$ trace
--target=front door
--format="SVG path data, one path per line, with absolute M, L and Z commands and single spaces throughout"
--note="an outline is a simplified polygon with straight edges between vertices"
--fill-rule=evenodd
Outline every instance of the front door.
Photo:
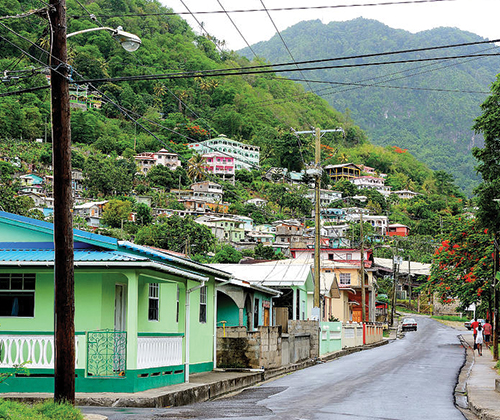
M 269 326 L 270 324 L 270 309 L 268 308 L 264 308 L 264 326 Z
M 126 327 L 126 313 L 125 308 L 126 310 L 125 295 L 125 285 L 115 284 L 115 300 L 114 323 L 114 331 L 125 331 Z

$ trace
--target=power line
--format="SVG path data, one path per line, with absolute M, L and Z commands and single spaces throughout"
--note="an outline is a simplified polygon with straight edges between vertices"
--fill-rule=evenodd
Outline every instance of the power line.
M 403 5 L 412 4 L 435 3 L 448 2 L 457 0 L 410 0 L 406 1 L 392 1 L 377 3 L 347 4 L 335 5 L 313 6 L 284 7 L 276 8 L 268 8 L 269 11 L 284 11 L 307 10 L 316 10 L 331 9 L 344 8 L 365 7 L 384 6 Z M 104 18 L 125 17 L 165 16 L 172 16 L 177 15 L 192 14 L 192 12 L 175 12 L 144 13 L 124 14 L 101 14 L 97 16 Z M 195 14 L 212 14 L 235 13 L 265 12 L 267 9 L 235 9 L 237 10 L 220 11 L 222 10 L 206 11 L 196 11 Z M 86 17 L 87 16 L 75 15 L 70 16 L 74 18 Z
M 200 77 L 214 77 L 258 74 L 281 73 L 286 72 L 305 71 L 329 69 L 335 69 L 352 68 L 380 66 L 394 64 L 405 64 L 421 62 L 426 62 L 442 60 L 447 60 L 476 57 L 499 57 L 500 53 L 492 54 L 470 54 L 451 56 L 436 57 L 416 59 L 399 60 L 384 62 L 378 62 L 358 64 L 335 65 L 327 66 L 319 66 L 295 69 L 282 69 L 260 70 L 246 71 L 246 68 L 241 68 L 240 72 L 233 69 L 195 71 L 150 75 L 129 76 L 88 79 L 81 80 L 80 83 L 112 82 L 140 80 L 181 79 Z
M 465 93 L 484 94 L 488 94 L 491 92 L 481 91 L 457 90 L 437 88 L 422 88 L 416 87 L 394 86 L 388 85 L 370 84 L 366 84 L 354 82 L 338 82 L 306 79 L 306 80 L 301 79 L 286 78 L 286 80 L 302 82 L 316 83 L 337 85 L 346 86 L 369 87 L 376 87 L 393 89 L 410 90 L 414 90 L 433 91 L 442 92 Z M 337 93 L 336 91 L 331 93 Z
M 220 0 L 217 0 L 218 3 L 226 15 L 241 37 L 255 57 L 257 57 L 257 55 L 240 30 L 222 4 Z

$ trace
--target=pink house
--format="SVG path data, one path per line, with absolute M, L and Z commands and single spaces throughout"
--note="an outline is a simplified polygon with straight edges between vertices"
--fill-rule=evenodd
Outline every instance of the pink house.
M 227 181 L 234 183 L 235 177 L 235 164 L 234 157 L 230 156 L 220 153 L 210 153 L 202 155 L 206 163 L 205 168 L 206 172 L 216 175 Z
M 401 236 L 405 237 L 409 235 L 410 230 L 408 226 L 401 224 L 389 224 L 387 230 L 387 235 L 390 236 Z

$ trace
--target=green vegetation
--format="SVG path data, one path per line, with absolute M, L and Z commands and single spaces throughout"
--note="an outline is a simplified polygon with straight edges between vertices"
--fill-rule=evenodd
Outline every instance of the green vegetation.
M 326 99 L 340 111 L 351 117 L 367 132 L 374 143 L 383 146 L 397 146 L 403 153 L 405 149 L 432 168 L 449 171 L 457 180 L 458 184 L 469 197 L 479 180 L 474 170 L 475 162 L 470 153 L 470 145 L 481 145 L 482 139 L 471 130 L 474 120 L 479 114 L 479 107 L 485 96 L 498 71 L 498 64 L 492 57 L 460 64 L 447 60 L 446 64 L 438 62 L 428 66 L 402 64 L 338 69 L 325 69 L 308 72 L 308 78 L 328 82 L 344 83 L 351 86 L 313 87 L 319 95 Z M 319 58 L 343 57 L 427 47 L 485 41 L 482 37 L 454 28 L 438 28 L 413 34 L 404 30 L 394 29 L 374 20 L 359 18 L 350 21 L 323 23 L 318 20 L 301 22 L 283 31 L 283 35 L 296 60 L 310 60 Z M 274 63 L 288 62 L 289 58 L 277 35 L 267 41 L 256 44 L 251 48 L 259 55 Z M 446 50 L 397 55 L 398 60 L 433 57 L 447 54 Z M 481 46 L 453 48 L 455 54 L 469 54 L 480 50 Z M 248 48 L 240 51 L 249 58 L 251 53 Z M 352 86 L 354 82 L 365 86 Z
M 434 316 L 433 314 L 432 318 L 440 320 L 450 321 L 461 322 L 465 322 L 470 320 L 466 317 L 454 316 Z
M 47 401 L 30 406 L 22 403 L 0 399 L 0 419 L 11 420 L 83 420 L 83 416 L 79 410 L 70 404 L 58 404 L 51 401 Z

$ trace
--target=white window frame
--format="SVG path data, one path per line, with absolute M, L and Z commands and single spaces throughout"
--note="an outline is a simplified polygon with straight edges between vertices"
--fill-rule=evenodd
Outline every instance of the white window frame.
M 156 322 L 159 321 L 159 283 L 148 283 L 148 321 Z
M 339 276 L 339 284 L 342 285 L 351 285 L 351 273 L 340 273 Z
M 200 288 L 200 296 L 199 315 L 199 322 L 203 324 L 207 322 L 207 287 L 206 285 Z

